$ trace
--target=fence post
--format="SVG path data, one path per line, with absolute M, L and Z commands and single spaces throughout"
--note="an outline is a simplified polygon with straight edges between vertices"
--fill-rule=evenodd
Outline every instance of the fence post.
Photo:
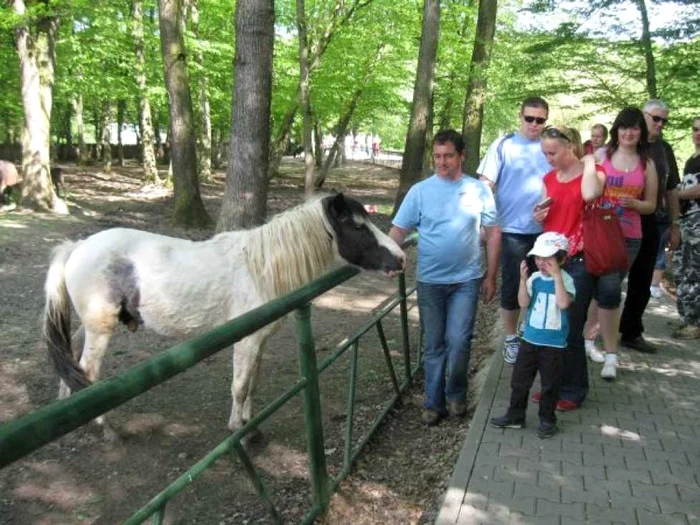
M 314 502 L 323 514 L 329 505 L 329 496 L 328 475 L 325 460 L 325 453 L 319 383 L 314 341 L 311 328 L 310 314 L 310 304 L 308 303 L 296 310 L 297 321 L 296 325 L 301 373 L 306 378 L 307 384 L 304 393 L 304 413 L 307 435 L 307 450 Z
M 400 312 L 402 333 L 404 364 L 406 381 L 410 382 L 412 378 L 411 370 L 410 351 L 407 305 L 406 282 L 405 273 L 401 272 L 398 276 L 399 293 L 400 301 Z

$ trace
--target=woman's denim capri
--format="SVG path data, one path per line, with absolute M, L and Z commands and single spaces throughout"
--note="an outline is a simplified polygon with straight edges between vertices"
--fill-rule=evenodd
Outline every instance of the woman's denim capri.
M 615 272 L 601 276 L 598 278 L 594 295 L 599 307 L 605 309 L 614 309 L 619 307 L 621 303 L 621 285 L 629 270 L 619 272 Z M 627 238 L 626 242 L 629 264 L 628 269 L 631 267 L 639 252 L 641 244 L 641 239 L 633 239 Z

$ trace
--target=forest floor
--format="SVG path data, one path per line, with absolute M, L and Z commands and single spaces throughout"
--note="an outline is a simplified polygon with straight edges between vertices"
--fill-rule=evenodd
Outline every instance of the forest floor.
M 106 442 L 95 424 L 86 425 L 0 471 L 0 524 L 119 524 L 226 438 L 230 407 L 231 353 L 228 349 L 107 414 L 121 437 L 116 443 Z M 58 384 L 40 340 L 43 286 L 51 250 L 64 239 L 75 240 L 116 225 L 198 240 L 208 238 L 214 232 L 185 230 L 172 226 L 172 191 L 142 185 L 139 168 L 132 163 L 106 174 L 97 167 L 64 166 L 71 216 L 61 218 L 19 210 L 0 213 L 0 425 L 48 404 L 56 398 Z M 352 472 L 333 497 L 324 524 L 432 523 L 468 427 L 468 420 L 447 420 L 432 429 L 421 425 L 422 381 L 421 374 L 359 457 Z M 253 457 L 286 524 L 298 522 L 311 506 L 301 402 L 294 398 L 261 427 L 266 441 Z M 235 456 L 221 458 L 167 506 L 166 523 L 239 524 L 272 522 Z M 394 280 L 365 272 L 313 301 L 313 328 L 320 362 L 338 343 L 364 325 L 370 315 L 396 290 Z M 388 215 L 398 182 L 398 171 L 367 164 L 349 164 L 330 173 L 326 191 L 342 191 L 379 210 L 372 218 L 386 232 L 391 224 Z M 363 436 L 393 391 L 377 335 L 371 332 L 361 340 L 354 436 Z M 326 456 L 331 476 L 342 468 L 346 416 L 347 354 L 321 375 Z M 262 364 L 256 406 L 260 408 L 279 396 L 299 377 L 293 320 L 287 320 L 270 340 Z M 113 338 L 103 363 L 102 378 L 111 377 L 173 345 L 174 340 L 141 330 L 133 334 L 119 328 Z M 303 162 L 285 158 L 280 175 L 271 182 L 269 201 L 270 216 L 303 201 Z M 473 375 L 482 368 L 490 354 L 497 308 L 495 302 L 480 308 L 471 361 Z M 216 172 L 213 181 L 200 187 L 208 213 L 216 219 L 224 190 L 224 172 Z M 393 359 L 401 381 L 400 324 L 397 310 L 386 319 L 384 327 Z M 417 307 L 413 296 L 409 313 L 414 353 L 418 338 Z

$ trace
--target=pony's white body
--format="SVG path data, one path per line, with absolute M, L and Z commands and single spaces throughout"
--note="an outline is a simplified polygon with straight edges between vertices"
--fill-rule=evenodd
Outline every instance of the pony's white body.
M 208 330 L 315 279 L 334 261 L 342 258 L 361 267 L 394 271 L 403 267 L 403 253 L 393 241 L 372 225 L 360 204 L 341 195 L 312 201 L 275 217 L 269 224 L 250 230 L 222 233 L 207 241 L 195 242 L 130 229 L 114 229 L 101 232 L 77 243 L 67 242 L 56 248 L 47 276 L 44 334 L 51 356 L 62 380 L 60 395 L 68 395 L 71 389 L 81 388 L 96 380 L 111 335 L 120 321 L 133 331 L 141 325 L 164 335 L 181 337 Z M 233 358 L 232 405 L 229 427 L 236 430 L 252 416 L 252 398 L 264 342 L 277 326 L 273 323 L 237 343 Z M 85 338 L 78 367 L 71 352 L 69 298 L 81 320 Z
M 108 326 L 116 319 L 114 305 L 110 308 L 111 286 L 103 277 L 109 274 L 109 267 L 113 262 L 112 253 L 127 259 L 134 265 L 139 281 L 147 285 L 140 288 L 139 311 L 145 327 L 164 335 L 181 337 L 208 330 L 264 302 L 261 292 L 255 287 L 253 276 L 248 267 L 241 241 L 246 232 L 229 233 L 204 242 L 195 242 L 129 229 L 111 229 L 97 234 L 84 241 L 78 242 L 65 266 L 68 292 L 81 319 L 87 324 Z

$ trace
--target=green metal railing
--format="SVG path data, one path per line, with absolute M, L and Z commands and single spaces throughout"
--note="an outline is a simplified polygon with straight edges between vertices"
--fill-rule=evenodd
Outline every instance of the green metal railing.
M 233 452 L 239 460 L 274 522 L 281 523 L 281 517 L 263 481 L 242 443 L 243 438 L 294 397 L 303 392 L 307 450 L 313 501 L 313 506 L 303 518 L 302 523 L 309 523 L 327 510 L 330 496 L 350 471 L 354 461 L 413 379 L 422 359 L 420 343 L 418 354 L 412 358 L 410 349 L 407 298 L 416 291 L 414 287 L 407 291 L 404 273 L 398 275 L 398 292 L 360 329 L 341 344 L 321 363 L 317 365 L 315 347 L 311 326 L 310 301 L 359 273 L 357 268 L 345 266 L 330 272 L 306 286 L 248 312 L 203 335 L 177 345 L 111 379 L 97 383 L 77 393 L 0 427 L 0 468 L 26 455 L 193 366 L 203 360 L 295 310 L 301 376 L 290 388 L 261 410 L 244 426 L 233 433 L 128 519 L 126 523 L 132 525 L 141 523 L 150 517 L 155 525 L 162 523 L 165 515 L 165 507 L 172 498 L 187 487 L 220 457 Z M 353 447 L 353 427 L 358 365 L 359 339 L 376 326 L 394 394 L 361 440 Z M 344 456 L 342 469 L 336 477 L 329 479 L 325 455 L 319 381 L 319 376 L 350 349 Z M 400 310 L 404 380 L 399 384 L 381 320 L 398 306 Z M 406 245 L 416 243 L 412 238 Z

